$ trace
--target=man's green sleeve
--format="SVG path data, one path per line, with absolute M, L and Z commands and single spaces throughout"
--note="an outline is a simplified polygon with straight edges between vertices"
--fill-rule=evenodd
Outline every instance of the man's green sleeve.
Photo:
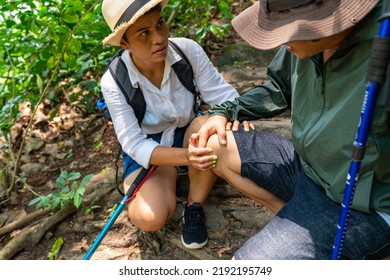
M 241 121 L 246 120 L 252 120 L 264 118 L 270 118 L 280 114 L 290 108 L 290 104 L 291 100 L 290 95 L 290 54 L 283 48 L 281 48 L 270 64 L 267 70 L 268 81 L 261 85 L 253 88 L 234 100 L 235 101 L 228 101 L 218 105 L 213 106 L 208 112 L 210 116 L 217 115 L 221 115 L 225 117 L 230 121 L 237 120 Z

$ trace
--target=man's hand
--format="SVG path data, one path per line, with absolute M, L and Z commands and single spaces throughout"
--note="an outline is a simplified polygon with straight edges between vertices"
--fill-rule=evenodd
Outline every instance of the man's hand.
M 208 140 L 211 135 L 216 134 L 218 135 L 219 142 L 222 146 L 227 144 L 226 132 L 227 124 L 227 120 L 225 117 L 218 115 L 214 115 L 216 116 L 209 117 L 208 119 L 202 126 L 198 133 L 197 133 L 199 138 L 198 147 L 206 147 L 207 143 Z
M 222 145 L 227 145 L 226 131 L 232 130 L 233 132 L 238 131 L 238 127 L 241 123 L 239 121 L 229 122 L 227 120 L 224 116 L 216 115 L 209 118 L 202 126 L 198 133 L 199 139 L 198 147 L 206 147 L 209 137 L 214 134 L 218 134 L 219 143 Z M 250 127 L 255 131 L 255 125 L 247 121 L 243 121 L 242 124 L 246 132 L 249 132 Z
M 240 124 L 241 123 L 237 120 L 232 123 L 233 122 L 228 122 L 226 126 L 226 130 L 232 130 L 234 132 L 238 131 L 238 127 Z M 246 132 L 249 132 L 249 128 L 253 128 L 251 129 L 255 130 L 255 125 L 252 123 L 247 121 L 243 121 L 242 124 Z

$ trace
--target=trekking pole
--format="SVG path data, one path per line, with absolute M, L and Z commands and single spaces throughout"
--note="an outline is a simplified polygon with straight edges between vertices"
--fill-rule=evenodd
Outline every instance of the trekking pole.
M 151 166 L 147 169 L 143 168 L 137 176 L 127 192 L 104 227 L 93 243 L 92 245 L 85 255 L 83 260 L 89 260 L 103 239 L 122 211 L 128 202 L 134 198 L 137 192 L 145 181 L 150 177 L 157 167 L 158 166 Z
M 344 240 L 352 202 L 359 175 L 361 161 L 363 160 L 370 126 L 375 105 L 380 86 L 386 80 L 387 67 L 390 61 L 390 1 L 386 0 L 383 4 L 382 14 L 379 20 L 381 22 L 379 34 L 374 40 L 371 54 L 371 58 L 368 70 L 367 78 L 368 82 L 362 108 L 360 115 L 360 120 L 352 150 L 351 162 L 347 178 L 340 216 L 338 221 L 336 233 L 331 259 L 336 260 L 340 258 L 342 248 Z

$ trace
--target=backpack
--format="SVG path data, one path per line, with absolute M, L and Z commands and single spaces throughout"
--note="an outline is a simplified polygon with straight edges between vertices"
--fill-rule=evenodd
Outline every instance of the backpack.
M 140 125 L 142 121 L 146 110 L 146 103 L 141 89 L 133 87 L 128 74 L 127 68 L 121 56 L 125 49 L 119 51 L 112 57 L 108 61 L 108 66 L 104 72 L 109 71 L 126 99 L 127 103 L 132 107 Z M 194 107 L 193 107 L 195 115 L 202 114 L 200 107 L 200 98 L 193 81 L 193 72 L 192 67 L 188 59 L 185 55 L 175 43 L 169 40 L 169 45 L 183 58 L 171 66 L 172 67 L 181 83 L 183 84 L 186 89 L 193 93 L 194 97 Z M 100 112 L 106 119 L 111 120 L 111 117 L 102 94 L 101 92 L 96 104 Z M 122 149 L 120 145 L 116 160 L 116 185 L 119 192 L 124 196 L 125 194 L 120 190 L 118 176 L 119 169 L 117 163 L 122 153 Z
M 132 107 L 140 125 L 142 121 L 146 110 L 146 103 L 141 89 L 133 87 L 125 64 L 121 57 L 121 56 L 124 51 L 124 48 L 116 53 L 113 57 L 108 60 L 108 66 L 105 71 L 109 71 L 126 99 L 127 103 Z M 169 40 L 169 45 L 183 58 L 171 66 L 172 67 L 181 83 L 183 84 L 186 89 L 193 93 L 194 97 L 194 109 L 195 115 L 199 114 L 200 98 L 193 81 L 193 71 L 190 63 L 188 59 L 185 55 L 175 43 Z M 101 93 L 100 96 L 96 103 L 97 106 L 102 115 L 111 121 L 111 118 L 108 109 L 106 106 L 103 95 Z

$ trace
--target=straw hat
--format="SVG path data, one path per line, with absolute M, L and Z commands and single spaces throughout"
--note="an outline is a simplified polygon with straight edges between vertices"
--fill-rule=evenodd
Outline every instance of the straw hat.
M 355 25 L 365 17 L 375 6 L 379 0 L 260 0 L 253 5 L 245 10 L 232 20 L 232 24 L 237 33 L 247 42 L 256 48 L 265 50 L 275 48 L 288 42 L 303 40 L 313 40 L 337 34 Z
M 103 0 L 102 7 L 102 12 L 106 22 L 112 31 L 112 33 L 103 40 L 103 44 L 108 44 L 118 46 L 120 46 L 120 42 L 125 32 L 129 26 L 133 24 L 143 15 L 158 4 L 161 4 L 161 7 L 164 8 L 169 0 Z

